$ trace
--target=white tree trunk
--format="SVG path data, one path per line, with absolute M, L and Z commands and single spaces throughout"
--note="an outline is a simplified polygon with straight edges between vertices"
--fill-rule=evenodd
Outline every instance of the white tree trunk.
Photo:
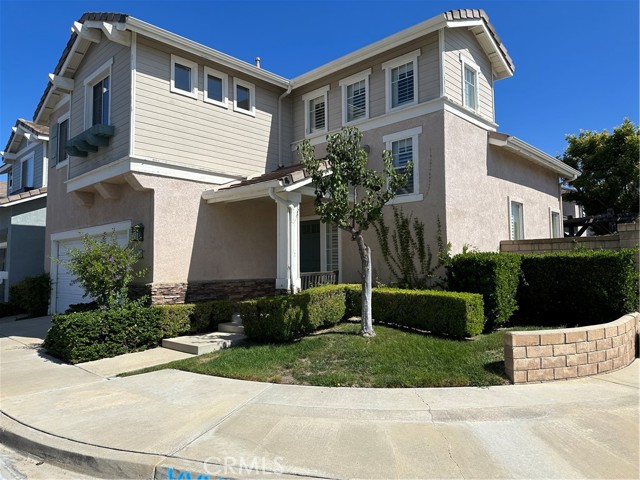
M 367 337 L 371 337 L 375 336 L 372 324 L 372 286 L 371 251 L 370 247 L 365 244 L 364 239 L 360 233 L 356 237 L 362 264 L 362 305 L 361 328 L 360 335 Z

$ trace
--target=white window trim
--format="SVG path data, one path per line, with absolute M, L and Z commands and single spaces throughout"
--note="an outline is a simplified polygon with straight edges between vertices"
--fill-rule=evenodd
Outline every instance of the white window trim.
M 412 138 L 413 160 L 413 192 L 405 194 L 398 194 L 387 204 L 395 204 L 419 201 L 423 201 L 423 194 L 420 193 L 419 184 L 419 137 L 422 133 L 422 127 L 420 126 L 414 128 L 383 136 L 383 140 L 387 151 L 392 151 L 392 143 L 395 141 Z
M 20 179 L 20 188 L 26 187 L 26 185 L 23 185 L 22 178 L 24 175 L 25 170 L 24 168 L 24 164 L 29 161 L 31 160 L 33 163 L 33 180 L 34 184 L 36 183 L 35 172 L 35 156 L 33 152 L 31 152 L 31 153 L 20 160 L 21 164 Z
M 561 213 L 559 210 L 549 206 L 549 216 L 550 234 L 550 238 L 563 238 L 564 234 L 563 222 L 563 218 Z M 557 214 L 559 222 L 559 236 L 556 236 L 553 227 L 553 214 Z
M 418 72 L 418 58 L 421 53 L 421 48 L 392 60 L 386 62 L 382 64 L 382 68 L 385 72 L 385 83 L 386 113 L 408 107 L 418 103 L 418 87 L 419 83 Z M 413 102 L 393 107 L 392 106 L 392 89 L 391 72 L 395 68 L 406 64 L 413 61 L 414 81 Z
M 58 169 L 62 168 L 67 165 L 68 165 L 69 160 L 69 156 L 70 155 L 66 154 L 65 160 L 61 162 L 59 160 L 55 166 L 57 170 Z M 70 113 L 68 112 L 59 117 L 56 123 L 59 125 L 66 120 L 69 120 L 69 126 L 70 128 Z M 59 134 L 58 132 L 58 138 L 57 140 L 59 144 L 60 139 Z M 70 129 L 69 127 L 68 129 L 68 133 L 70 136 Z M 58 148 L 57 144 L 54 148 Z
M 460 53 L 461 71 L 462 93 L 462 106 L 466 109 L 478 114 L 479 102 L 479 95 L 480 67 L 474 62 L 472 60 L 461 54 Z M 465 69 L 468 68 L 475 71 L 476 77 L 475 92 L 476 90 L 475 100 L 475 104 L 474 108 L 469 107 L 467 104 L 465 84 Z
M 522 216 L 521 220 L 522 226 L 522 240 L 526 239 L 525 220 L 525 202 L 521 198 L 515 197 L 508 197 L 508 238 L 511 240 L 517 240 L 514 238 L 512 238 L 511 226 L 512 222 L 512 203 L 519 203 L 522 207 Z
M 83 83 L 85 90 L 85 119 L 84 123 L 86 128 L 92 127 L 93 105 L 92 91 L 94 85 L 108 76 L 110 78 L 109 93 L 108 120 L 107 124 L 111 124 L 111 117 L 113 90 L 113 81 L 112 72 L 113 56 L 99 68 L 86 78 L 84 79 Z
M 13 168 L 10 168 L 7 172 L 7 192 L 10 194 L 13 188 Z
M 213 104 L 224 108 L 228 108 L 228 75 L 222 72 L 206 66 L 204 68 L 204 81 L 203 85 L 204 95 L 204 102 Z M 223 100 L 219 101 L 208 97 L 208 76 L 213 76 L 221 79 L 222 85 Z
M 255 117 L 255 104 L 256 100 L 255 95 L 255 85 L 251 83 L 244 81 L 234 77 L 233 82 L 233 109 L 237 112 Z M 237 102 L 237 87 L 240 86 L 249 89 L 250 93 L 250 110 L 246 110 L 238 107 Z
M 369 112 L 370 84 L 369 80 L 372 70 L 368 69 L 341 80 L 339 82 L 342 94 L 342 125 L 347 126 L 355 125 L 367 121 L 369 118 Z M 365 117 L 348 122 L 347 119 L 347 87 L 363 80 L 365 81 Z
M 327 133 L 328 129 L 328 92 L 331 86 L 327 85 L 307 93 L 302 96 L 302 99 L 304 103 L 305 121 L 305 138 L 313 137 Z M 309 101 L 322 96 L 324 97 L 325 105 L 325 128 L 320 130 L 310 131 L 309 116 L 310 113 L 309 108 Z
M 181 95 L 196 99 L 198 95 L 198 87 L 199 69 L 197 63 L 172 54 L 171 57 L 171 70 L 170 91 Z M 184 90 L 176 87 L 175 84 L 175 67 L 176 63 L 184 66 L 190 68 L 192 73 L 191 82 L 191 91 Z
M 320 216 L 316 215 L 312 215 L 308 216 L 301 216 L 299 222 L 319 220 L 320 222 L 320 248 L 321 258 L 320 262 L 321 266 L 321 270 L 328 271 L 327 267 L 326 244 L 326 234 L 327 224 L 321 221 Z M 342 230 L 336 226 L 337 231 L 338 241 L 338 283 L 342 283 L 343 268 L 342 257 Z

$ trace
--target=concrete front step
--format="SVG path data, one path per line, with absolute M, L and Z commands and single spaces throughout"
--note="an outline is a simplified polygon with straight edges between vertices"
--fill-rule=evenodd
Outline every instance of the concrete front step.
M 218 324 L 218 331 L 220 332 L 235 333 L 244 334 L 244 327 L 241 323 L 235 322 L 227 322 Z
M 218 332 L 212 333 L 178 337 L 163 340 L 161 345 L 165 348 L 198 355 L 208 353 L 240 344 L 244 342 L 247 337 L 240 333 Z

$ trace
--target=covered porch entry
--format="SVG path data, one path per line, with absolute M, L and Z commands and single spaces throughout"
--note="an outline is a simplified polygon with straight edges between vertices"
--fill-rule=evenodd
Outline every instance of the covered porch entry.
M 275 290 L 294 292 L 322 284 L 339 283 L 341 275 L 341 243 L 339 230 L 331 225 L 322 223 L 314 210 L 315 191 L 311 185 L 311 179 L 306 173 L 301 165 L 279 169 L 270 173 L 203 192 L 202 197 L 210 204 L 217 204 L 262 199 L 267 202 L 269 198 L 275 203 L 276 215 L 275 236 L 276 234 L 276 271 Z M 247 218 L 239 221 L 252 221 Z

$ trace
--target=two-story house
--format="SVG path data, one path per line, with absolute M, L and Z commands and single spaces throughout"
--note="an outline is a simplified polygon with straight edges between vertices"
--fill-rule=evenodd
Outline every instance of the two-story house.
M 412 181 L 393 202 L 434 228 L 439 218 L 444 238 L 457 252 L 466 244 L 485 250 L 497 250 L 500 239 L 546 237 L 559 234 L 556 225 L 562 217 L 559 178 L 573 179 L 578 172 L 517 138 L 496 131 L 493 82 L 513 76 L 514 64 L 485 14 L 477 10 L 457 10 L 442 14 L 291 80 L 123 14 L 87 13 L 77 22 L 33 118 L 51 128 L 46 255 L 62 259 L 68 247 L 78 244 L 81 235 L 116 231 L 123 242 L 133 235 L 143 248 L 147 288 L 156 304 L 208 298 L 257 295 L 300 287 L 305 272 L 337 270 L 341 281 L 358 281 L 358 251 L 345 234 L 319 222 L 313 211 L 313 188 L 298 162 L 295 146 L 307 137 L 322 156 L 326 135 L 351 124 L 363 131 L 372 167 L 380 168 L 383 149 L 391 151 L 398 170 L 413 161 Z M 82 300 L 80 291 L 69 283 L 68 273 L 53 260 L 49 266 L 54 284 L 52 312 Z M 389 280 L 372 235 L 368 235 L 374 251 L 374 272 L 380 279 Z
M 19 118 L 13 128 L 4 151 L 0 152 L 3 158 L 3 163 L 0 167 L 0 174 L 7 174 L 6 193 L 0 197 L 0 301 L 8 301 L 10 287 L 27 277 L 44 273 L 45 256 L 44 256 L 48 162 L 47 156 L 49 128 Z

